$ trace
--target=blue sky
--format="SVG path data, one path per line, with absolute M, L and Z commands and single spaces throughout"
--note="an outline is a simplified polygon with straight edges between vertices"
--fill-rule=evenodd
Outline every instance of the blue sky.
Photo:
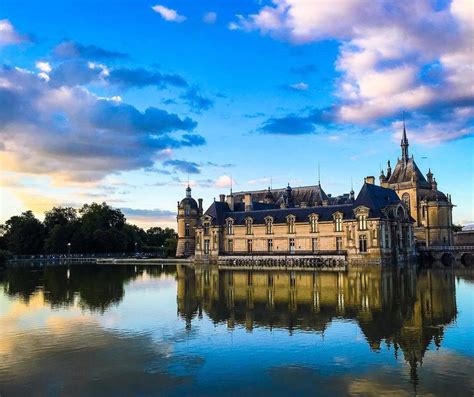
M 255 1 L 84 1 L 78 2 L 30 1 L 26 4 L 7 0 L 0 5 L 0 101 L 1 221 L 29 207 L 39 216 L 53 205 L 73 205 L 104 200 L 124 210 L 130 220 L 143 225 L 174 225 L 174 212 L 189 177 L 194 196 L 204 197 L 206 207 L 221 192 L 227 192 L 231 175 L 235 190 L 266 188 L 272 178 L 273 186 L 316 184 L 319 163 L 323 188 L 329 193 L 340 194 L 349 191 L 352 177 L 356 191 L 366 175 L 377 175 L 389 158 L 393 163 L 400 154 L 401 113 L 406 112 L 410 151 L 425 174 L 430 166 L 442 191 L 453 194 L 455 223 L 473 222 L 473 183 L 474 9 L 469 1 L 378 2 L 373 4 L 360 0 L 338 2 L 293 0 Z

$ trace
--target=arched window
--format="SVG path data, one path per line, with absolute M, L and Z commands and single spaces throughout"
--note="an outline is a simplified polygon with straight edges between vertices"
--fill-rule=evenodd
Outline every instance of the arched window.
M 246 226 L 246 233 L 247 235 L 251 235 L 252 233 L 252 226 L 253 222 L 252 218 L 248 218 L 245 220 Z
M 336 214 L 334 217 L 334 230 L 337 232 L 342 232 L 342 215 L 340 214 Z
M 359 252 L 363 253 L 367 252 L 367 236 L 365 235 L 360 235 L 359 238 Z
M 185 223 L 185 237 L 189 237 L 190 235 L 190 225 L 189 223 Z
M 266 219 L 265 217 L 266 234 L 273 234 L 273 218 L 269 217 L 267 217 Z
M 287 217 L 287 219 L 288 233 L 291 234 L 295 233 L 295 217 L 291 215 Z
M 358 229 L 361 230 L 367 230 L 367 216 L 364 214 L 362 214 L 358 216 Z
M 311 215 L 310 218 L 310 231 L 311 233 L 315 233 L 317 232 L 318 220 L 317 216 L 315 215 Z
M 233 229 L 233 219 L 228 219 L 226 225 L 226 229 L 227 235 L 232 235 L 234 234 Z
M 410 195 L 408 193 L 404 193 L 402 196 L 402 200 L 404 203 L 408 211 L 409 214 L 410 212 Z

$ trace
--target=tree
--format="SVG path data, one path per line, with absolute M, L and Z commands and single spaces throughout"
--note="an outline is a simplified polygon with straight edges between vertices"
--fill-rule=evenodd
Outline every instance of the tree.
M 71 223 L 76 222 L 78 218 L 77 216 L 77 212 L 74 208 L 68 207 L 54 207 L 50 211 L 45 212 L 45 217 L 43 223 L 47 231 L 52 230 L 56 225 L 65 226 Z
M 14 254 L 37 254 L 43 252 L 45 233 L 43 224 L 33 215 L 32 211 L 27 211 L 18 216 L 14 216 L 7 220 L 4 226 L 4 232 L 3 239 L 5 237 L 7 249 Z

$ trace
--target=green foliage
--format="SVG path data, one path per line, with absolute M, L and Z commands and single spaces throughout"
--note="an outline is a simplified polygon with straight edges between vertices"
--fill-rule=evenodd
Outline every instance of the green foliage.
M 114 209 L 105 203 L 99 204 L 94 203 L 84 206 L 77 211 L 69 207 L 55 207 L 45 213 L 45 218 L 43 223 L 36 219 L 31 211 L 25 212 L 18 216 L 11 217 L 4 225 L 0 225 L 0 250 L 7 250 L 16 255 L 48 253 L 46 254 L 87 253 L 147 252 L 170 256 L 174 255 L 177 240 L 177 236 L 174 230 L 169 228 L 152 227 L 146 231 L 138 226 L 127 224 L 124 214 L 118 209 Z
M 464 226 L 461 225 L 457 225 L 453 224 L 452 227 L 453 232 L 458 232 L 462 231 L 462 227 Z

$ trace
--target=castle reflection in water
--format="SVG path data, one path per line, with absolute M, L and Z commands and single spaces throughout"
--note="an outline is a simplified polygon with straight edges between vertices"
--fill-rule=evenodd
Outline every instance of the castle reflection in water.
M 301 330 L 323 333 L 333 319 L 337 318 L 356 321 L 373 351 L 378 351 L 382 342 L 394 347 L 395 356 L 401 350 L 412 371 L 412 380 L 416 382 L 416 369 L 423 362 L 423 357 L 431 342 L 440 347 L 443 337 L 444 327 L 453 322 L 457 315 L 454 276 L 452 272 L 435 272 L 428 270 L 418 273 L 413 269 L 393 271 L 384 271 L 379 268 L 365 271 L 333 272 L 221 270 L 217 266 L 195 267 L 177 265 L 178 289 L 178 313 L 185 321 L 188 329 L 192 327 L 192 320 L 206 313 L 214 322 L 226 322 L 229 329 L 242 326 L 251 331 L 254 327 L 281 328 L 290 331 Z

